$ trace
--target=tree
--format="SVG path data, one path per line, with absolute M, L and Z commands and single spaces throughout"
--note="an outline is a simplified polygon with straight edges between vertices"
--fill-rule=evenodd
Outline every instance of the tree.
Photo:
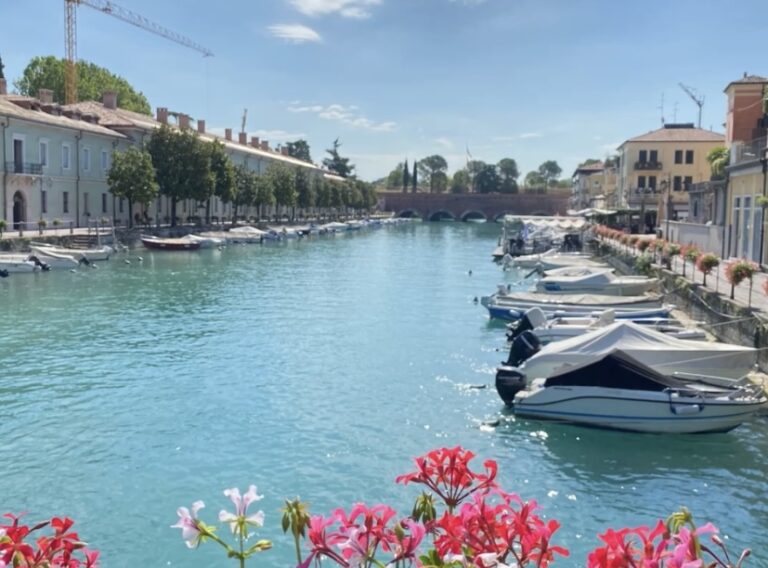
M 587 159 L 578 166 L 579 168 L 584 167 L 591 165 L 600 163 L 602 161 L 598 159 L 594 159 L 590 158 L 591 159 Z
M 430 188 L 430 193 L 435 193 L 435 183 L 433 179 L 436 174 L 440 173 L 444 174 L 448 167 L 447 161 L 441 155 L 432 155 L 421 160 L 418 164 L 418 169 L 426 180 L 427 178 Z
M 315 197 L 313 193 L 313 187 L 311 183 L 306 169 L 302 167 L 296 167 L 295 183 L 297 196 L 296 203 L 303 211 L 313 206 L 315 202 Z
M 539 171 L 530 171 L 526 176 L 524 182 L 526 189 L 532 189 L 545 187 L 546 181 L 543 177 Z
M 266 173 L 266 177 L 273 193 L 275 201 L 278 205 L 290 208 L 295 207 L 297 202 L 297 198 L 295 174 L 289 166 L 276 162 L 270 165 Z
M 451 193 L 458 194 L 469 193 L 471 186 L 471 180 L 469 172 L 465 169 L 462 169 L 455 172 L 451 181 L 450 188 Z
M 711 177 L 714 179 L 718 179 L 723 177 L 725 172 L 725 167 L 730 163 L 730 152 L 725 146 L 718 146 L 709 151 L 706 157 L 711 169 Z
M 256 176 L 256 199 L 254 205 L 257 207 L 259 219 L 263 217 L 263 206 L 272 206 L 275 202 L 275 198 L 270 179 L 266 176 Z
M 301 139 L 294 142 L 288 142 L 287 144 L 288 154 L 293 157 L 306 162 L 312 163 L 310 152 L 310 147 L 306 140 Z
M 145 150 L 132 146 L 125 151 L 114 153 L 108 176 L 108 184 L 111 192 L 115 197 L 128 199 L 128 207 L 129 225 L 133 227 L 133 203 L 148 205 L 158 195 L 158 186 L 150 154 Z
M 2 57 L 0 57 L 0 79 L 4 79 L 5 78 L 4 71 L 4 67 L 5 67 L 2 61 Z
M 324 209 L 328 209 L 331 205 L 331 189 L 330 182 L 324 178 L 321 179 L 317 189 L 316 202 L 318 206 Z
M 409 167 L 407 157 L 405 162 L 398 165 L 400 172 L 400 176 L 402 183 L 402 187 L 403 193 L 406 193 L 408 188 L 410 179 L 409 178 Z
M 106 69 L 85 61 L 77 61 L 78 87 L 78 101 L 101 100 L 104 91 L 115 91 L 117 95 L 118 107 L 151 116 L 151 108 L 146 97 L 123 78 L 112 73 Z M 25 68 L 21 77 L 14 83 L 17 90 L 23 95 L 36 97 L 40 89 L 49 89 L 53 91 L 54 101 L 63 104 L 65 100 L 64 76 L 65 61 L 54 56 L 42 56 L 33 58 Z
M 548 160 L 541 164 L 538 170 L 544 181 L 545 187 L 550 187 L 556 179 L 557 180 L 562 172 L 562 170 L 556 161 Z
M 338 151 L 341 146 L 338 137 L 333 144 L 333 148 L 326 150 L 330 157 L 323 160 L 323 164 L 326 168 L 342 177 L 352 177 L 355 167 L 349 163 L 349 158 L 341 157 Z
M 480 160 L 472 160 L 467 163 L 467 170 L 469 173 L 471 182 L 470 185 L 470 192 L 477 191 L 475 184 L 475 180 L 479 172 L 483 170 L 486 166 L 486 163 Z
M 617 155 L 611 155 L 613 156 L 608 156 L 604 161 L 604 166 L 606 169 L 611 168 L 617 168 L 619 164 L 619 156 Z
M 500 192 L 505 193 L 518 193 L 518 188 L 517 179 L 520 174 L 515 160 L 510 158 L 503 158 L 498 164 L 498 171 L 501 177 Z
M 237 186 L 234 169 L 231 159 L 225 152 L 223 144 L 217 140 L 208 144 L 210 164 L 210 168 L 214 178 L 213 187 L 213 195 L 217 196 L 223 203 L 230 203 L 234 201 L 236 197 Z M 206 209 L 206 218 L 208 223 L 209 211 L 209 203 Z
M 439 171 L 431 176 L 431 183 L 434 193 L 445 193 L 448 189 L 448 185 L 449 179 L 447 174 L 443 171 Z
M 257 175 L 245 166 L 241 164 L 234 168 L 234 174 L 236 189 L 234 196 L 233 203 L 234 207 L 232 219 L 233 225 L 236 221 L 239 206 L 250 206 L 256 203 L 258 196 L 258 186 Z
M 411 177 L 412 187 L 412 193 L 416 193 L 418 189 L 418 179 L 417 162 L 414 162 L 413 167 L 413 172 Z
M 479 193 L 489 193 L 498 192 L 499 190 L 501 180 L 498 174 L 496 166 L 491 164 L 486 164 L 477 174 L 474 181 L 475 191 Z

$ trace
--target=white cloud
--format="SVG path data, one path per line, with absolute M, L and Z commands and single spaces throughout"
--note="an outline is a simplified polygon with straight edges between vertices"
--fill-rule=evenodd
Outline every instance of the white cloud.
M 451 3 L 459 3 L 468 6 L 474 6 L 482 4 L 486 2 L 486 0 L 450 0 Z
M 445 137 L 439 137 L 435 139 L 434 138 L 435 144 L 436 143 L 444 148 L 449 149 L 453 149 L 454 145 L 452 141 L 449 139 Z
M 305 15 L 313 17 L 322 16 L 333 14 L 338 14 L 345 18 L 360 19 L 368 19 L 371 15 L 370 8 L 381 4 L 383 0 L 289 0 L 290 4 L 294 6 L 298 11 Z
M 543 134 L 536 132 L 530 132 L 526 133 L 520 134 L 519 138 L 522 139 L 529 139 L 542 138 Z
M 600 149 L 603 153 L 612 155 L 618 153 L 618 148 L 623 142 L 614 142 L 606 144 L 600 146 Z
M 274 36 L 288 41 L 292 43 L 300 44 L 310 42 L 322 42 L 321 36 L 313 29 L 300 24 L 276 24 L 268 27 L 269 32 Z
M 275 142 L 284 141 L 294 141 L 300 139 L 306 139 L 307 137 L 306 133 L 300 132 L 295 133 L 277 129 L 258 129 L 260 130 L 250 131 L 247 134 L 249 143 L 252 136 L 258 137 L 262 140 L 275 141 Z M 223 137 L 225 133 L 225 128 L 216 127 L 208 129 L 210 133 L 218 136 Z M 236 131 L 233 135 L 234 140 L 238 140 L 239 135 Z
M 510 135 L 496 136 L 492 138 L 493 141 L 498 142 L 512 142 L 520 140 L 542 138 L 543 134 L 536 132 L 528 132 L 515 135 Z
M 340 104 L 332 104 L 327 106 L 319 105 L 294 105 L 288 106 L 287 110 L 294 113 L 309 113 L 314 114 L 323 119 L 339 122 L 355 128 L 359 128 L 377 132 L 393 132 L 396 128 L 397 124 L 392 121 L 375 121 L 370 119 L 359 113 L 359 107 L 353 105 L 349 106 L 345 106 Z

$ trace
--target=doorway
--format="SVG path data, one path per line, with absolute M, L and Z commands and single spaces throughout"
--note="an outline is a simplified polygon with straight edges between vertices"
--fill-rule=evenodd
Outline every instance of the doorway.
M 21 192 L 17 191 L 13 197 L 13 228 L 16 230 L 23 228 L 23 223 L 25 222 L 26 204 L 25 198 Z

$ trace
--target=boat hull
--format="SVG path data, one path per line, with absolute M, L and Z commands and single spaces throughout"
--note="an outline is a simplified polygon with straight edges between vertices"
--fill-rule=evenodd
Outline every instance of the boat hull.
M 520 304 L 514 305 L 490 304 L 486 306 L 491 318 L 506 321 L 516 321 L 521 318 L 527 310 L 536 307 L 540 308 L 548 318 L 560 316 L 565 317 L 593 317 L 608 309 L 615 310 L 615 319 L 627 319 L 666 318 L 672 310 L 673 306 L 660 306 L 656 304 L 641 305 L 624 307 L 594 306 L 583 306 L 548 304 Z
M 693 433 L 726 432 L 738 426 L 756 413 L 768 407 L 768 401 L 764 397 L 750 401 L 744 400 L 712 399 L 661 392 L 651 392 L 585 387 L 562 387 L 558 386 L 529 391 L 522 391 L 515 396 L 513 406 L 515 414 L 522 417 L 558 421 L 602 428 L 649 433 Z
M 145 248 L 153 250 L 176 251 L 186 251 L 197 250 L 201 248 L 201 243 L 190 240 L 180 239 L 153 239 L 142 237 L 141 239 Z

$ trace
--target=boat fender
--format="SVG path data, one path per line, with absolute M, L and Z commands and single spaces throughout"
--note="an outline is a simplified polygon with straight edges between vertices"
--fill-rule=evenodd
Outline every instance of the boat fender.
M 703 409 L 702 405 L 698 404 L 671 404 L 670 407 L 671 412 L 676 415 L 691 415 L 695 414 L 700 413 Z
M 5 278 L 9 277 L 9 271 L 6 269 L 0 269 L 0 278 Z
M 508 359 L 504 364 L 515 368 L 535 354 L 541 349 L 541 343 L 537 336 L 530 330 L 525 330 L 518 335 L 512 343 Z
M 495 381 L 496 390 L 506 405 L 512 405 L 516 394 L 525 388 L 526 384 L 526 378 L 525 374 L 512 367 L 506 366 L 502 366 L 497 369 Z

